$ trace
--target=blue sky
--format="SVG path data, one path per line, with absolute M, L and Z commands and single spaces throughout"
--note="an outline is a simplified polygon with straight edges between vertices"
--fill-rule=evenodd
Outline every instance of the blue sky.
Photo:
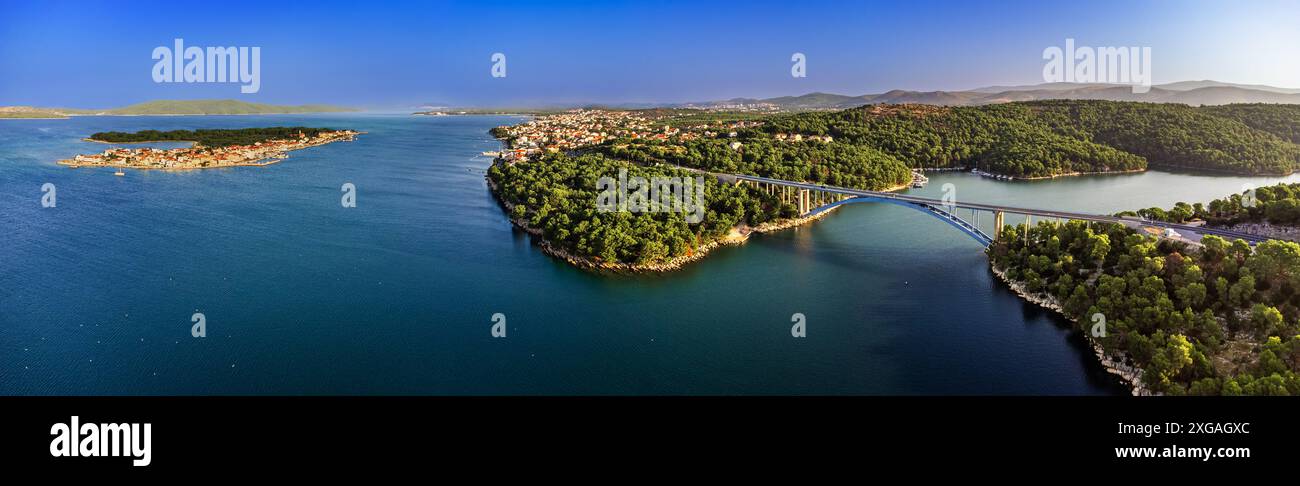
M 975 2 L 905 1 L 889 2 L 565 2 L 304 2 L 127 2 L 0 1 L 0 105 L 109 107 L 156 99 L 232 98 L 265 103 L 331 103 L 362 107 L 401 109 L 426 103 L 462 106 L 513 106 L 555 103 L 666 102 L 791 95 L 819 91 L 856 95 L 896 89 L 949 90 L 1042 82 L 1043 48 L 1063 45 L 1067 36 L 1083 46 L 1151 46 L 1154 83 L 1199 79 L 1300 87 L 1300 1 L 1199 1 Z M 236 84 L 154 84 L 151 51 L 180 37 L 190 46 L 261 46 L 261 91 L 243 95 Z M 790 77 L 790 56 L 796 51 L 807 55 L 808 77 Z M 507 55 L 507 78 L 490 77 L 491 57 L 496 51 Z

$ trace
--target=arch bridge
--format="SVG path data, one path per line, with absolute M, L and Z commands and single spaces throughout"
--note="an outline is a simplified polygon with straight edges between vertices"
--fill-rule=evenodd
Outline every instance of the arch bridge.
M 714 174 L 724 183 L 749 184 L 769 194 L 777 195 L 783 201 L 795 205 L 800 216 L 811 216 L 844 204 L 871 202 L 885 202 L 915 209 L 944 221 L 985 246 L 989 245 L 1000 235 L 1008 213 L 1026 216 L 1026 224 L 1031 224 L 1034 217 L 1061 220 L 1073 220 L 1150 226 L 1173 229 L 1181 232 L 1220 236 L 1227 239 L 1242 239 L 1254 244 L 1266 240 L 1263 236 L 1217 228 L 1207 228 L 1176 223 L 1145 220 L 1139 218 L 1019 207 L 953 200 L 946 200 L 898 193 L 864 190 L 791 181 L 739 174 Z M 992 216 L 994 235 L 989 235 L 978 227 L 981 212 Z M 958 210 L 970 210 L 970 220 L 958 216 Z

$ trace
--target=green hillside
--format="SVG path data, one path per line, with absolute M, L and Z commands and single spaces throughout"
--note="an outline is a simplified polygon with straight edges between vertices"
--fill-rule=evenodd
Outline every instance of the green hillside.
M 1236 104 L 1216 106 L 1207 106 L 1199 109 L 1204 112 L 1216 116 L 1228 118 L 1239 122 L 1256 129 L 1270 133 L 1284 140 L 1300 144 L 1300 105 L 1256 104 Z
M 9 118 L 30 118 L 37 119 L 60 118 L 66 118 L 65 114 L 60 112 L 48 109 L 27 107 L 4 107 L 0 109 L 0 119 Z
M 1247 108 L 1220 107 L 1219 112 L 1185 105 L 1085 100 L 1056 100 L 1010 103 L 972 107 L 940 107 L 921 105 L 873 105 L 835 112 L 814 112 L 774 117 L 761 130 L 769 134 L 796 133 L 807 135 L 833 135 L 837 141 L 873 147 L 913 167 L 967 166 L 1018 177 L 1043 177 L 1075 172 L 1099 172 L 1142 169 L 1152 167 L 1201 170 L 1241 174 L 1290 174 L 1300 167 L 1300 146 L 1289 141 L 1300 121 L 1300 111 L 1288 105 L 1251 105 Z

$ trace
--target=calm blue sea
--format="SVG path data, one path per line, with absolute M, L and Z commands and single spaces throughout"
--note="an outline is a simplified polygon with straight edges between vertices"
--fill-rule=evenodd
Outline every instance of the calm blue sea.
M 485 116 L 348 115 L 161 117 L 82 117 L 65 120 L 0 120 L 0 394 L 1103 394 L 1124 393 L 1058 318 L 1024 303 L 997 284 L 977 243 L 936 219 L 893 205 L 852 204 L 812 226 L 754 238 L 744 246 L 725 248 L 680 272 L 655 276 L 606 276 L 579 271 L 544 255 L 508 222 L 483 183 L 490 160 L 479 152 L 499 148 L 486 130 L 518 118 Z M 79 140 L 96 131 L 278 125 L 322 126 L 367 131 L 356 141 L 306 149 L 277 165 L 171 173 L 66 168 L 54 161 L 105 147 Z M 1152 174 L 1009 184 L 962 174 L 935 175 L 928 193 L 951 181 L 970 199 L 1099 211 L 1151 205 L 1180 197 L 1150 188 L 1201 181 L 1197 190 L 1231 192 L 1238 179 Z M 489 332 L 495 312 L 507 316 L 508 338 L 493 339 Z M 191 338 L 191 316 L 198 311 L 206 316 L 207 338 Z M 341 184 L 357 185 L 357 208 L 341 207 Z M 807 316 L 807 338 L 790 337 L 793 313 Z M 43 183 L 56 186 L 57 208 L 41 207 Z

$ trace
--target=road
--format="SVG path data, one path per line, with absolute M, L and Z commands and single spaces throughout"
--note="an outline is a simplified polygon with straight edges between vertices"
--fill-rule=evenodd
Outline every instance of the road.
M 1242 239 L 1253 244 L 1270 239 L 1263 236 L 1217 228 L 1207 228 L 1183 224 L 1147 220 L 1136 217 L 1124 217 L 1065 211 L 1018 207 L 957 200 L 949 201 L 926 197 L 895 193 L 853 189 L 738 174 L 715 174 L 724 180 L 729 179 L 756 182 L 816 191 L 860 197 L 885 198 L 940 207 L 952 206 L 957 208 L 1028 215 L 1041 217 L 1125 224 L 1130 226 L 1141 225 L 1172 229 L 1186 236 L 1193 234 L 1201 236 L 1208 235 L 1216 235 L 1230 240 Z M 1188 240 L 1199 242 L 1198 238 Z

